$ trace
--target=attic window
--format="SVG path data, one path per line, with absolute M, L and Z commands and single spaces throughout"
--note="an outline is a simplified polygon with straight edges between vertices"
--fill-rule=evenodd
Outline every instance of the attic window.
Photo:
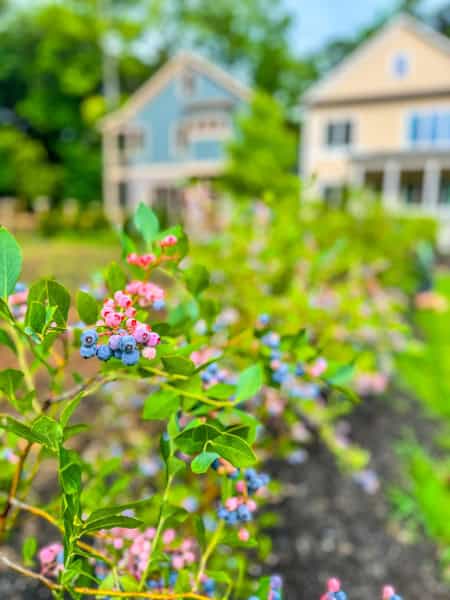
M 398 52 L 393 58 L 392 63 L 392 73 L 397 79 L 401 79 L 407 76 L 409 72 L 410 68 L 410 61 L 408 55 L 402 52 Z
M 181 76 L 181 87 L 182 93 L 186 96 L 192 96 L 195 92 L 196 85 L 196 81 L 195 76 L 192 70 L 185 70 Z

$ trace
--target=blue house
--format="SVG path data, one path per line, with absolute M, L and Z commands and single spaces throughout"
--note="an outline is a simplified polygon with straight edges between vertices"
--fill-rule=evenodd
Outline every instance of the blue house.
M 119 222 L 142 201 L 168 212 L 175 219 L 183 209 L 184 195 L 184 183 L 193 179 L 207 182 L 221 173 L 224 165 L 224 143 L 232 135 L 234 114 L 248 102 L 251 93 L 248 88 L 222 69 L 202 57 L 191 53 L 184 52 L 175 56 L 139 89 L 129 99 L 123 107 L 107 116 L 102 123 L 103 147 L 103 175 L 105 210 L 113 220 Z

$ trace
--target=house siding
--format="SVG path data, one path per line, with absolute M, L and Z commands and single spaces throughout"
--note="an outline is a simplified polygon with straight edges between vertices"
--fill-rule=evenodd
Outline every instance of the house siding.
M 226 114 L 232 113 L 241 106 L 242 101 L 204 75 L 195 73 L 196 82 L 194 93 L 188 96 L 184 95 L 178 78 L 174 78 L 129 121 L 130 125 L 139 127 L 144 133 L 144 144 L 142 150 L 133 154 L 128 160 L 128 164 L 136 166 L 152 163 L 178 163 L 188 160 L 196 159 L 207 160 L 217 160 L 223 157 L 224 153 L 222 140 L 208 140 L 189 144 L 186 152 L 181 153 L 176 151 L 175 140 L 176 130 L 181 121 L 194 114 L 200 115 L 216 114 L 222 112 Z M 215 108 L 216 104 L 222 101 L 230 107 L 226 109 Z M 213 108 L 208 108 L 208 102 Z

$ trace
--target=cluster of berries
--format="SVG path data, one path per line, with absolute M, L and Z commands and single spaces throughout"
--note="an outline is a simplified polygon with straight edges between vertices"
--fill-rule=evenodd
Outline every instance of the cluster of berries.
M 150 253 L 139 255 L 136 253 L 130 253 L 127 257 L 128 264 L 140 267 L 145 270 L 152 266 L 155 266 L 160 263 L 167 260 L 172 260 L 174 257 L 163 254 L 158 257 L 154 254 Z M 163 249 L 171 247 L 176 245 L 178 241 L 177 237 L 175 235 L 169 234 L 159 241 L 159 246 Z
M 216 584 L 215 580 L 211 578 L 206 575 L 203 575 L 201 579 L 202 587 L 203 592 L 208 596 L 213 595 L 215 592 L 216 588 Z
M 138 344 L 145 345 L 142 351 L 142 355 L 150 360 L 156 357 L 156 353 L 155 346 L 159 343 L 160 339 L 159 335 L 152 331 L 144 325 L 145 329 L 139 330 L 132 335 L 128 334 L 125 330 L 121 330 L 116 334 L 110 335 L 107 343 L 97 344 L 99 338 L 97 332 L 92 329 L 84 331 L 81 338 L 80 356 L 86 359 L 96 356 L 100 361 L 107 361 L 114 357 L 120 359 L 125 366 L 134 366 L 138 362 L 140 355 Z
M 225 504 L 219 507 L 217 514 L 219 519 L 223 520 L 229 525 L 234 525 L 246 523 L 252 520 L 253 514 L 257 508 L 257 504 L 250 496 L 258 492 L 267 486 L 270 480 L 269 476 L 263 473 L 258 473 L 253 469 L 247 469 L 245 473 L 245 479 L 236 480 L 235 488 L 238 495 L 229 497 L 225 502 Z M 240 472 L 230 472 L 226 464 L 220 462 L 216 470 L 223 469 L 223 472 L 235 479 Z M 246 528 L 242 527 L 238 532 L 238 536 L 241 541 L 248 541 L 250 534 Z
M 211 466 L 214 470 L 216 470 L 219 475 L 226 475 L 230 479 L 237 479 L 239 475 L 240 471 L 235 467 L 227 460 L 220 457 L 214 460 Z
M 60 572 L 64 569 L 64 555 L 63 546 L 59 543 L 52 543 L 40 549 L 38 556 L 41 569 L 41 574 L 48 577 L 57 577 Z
M 335 578 L 330 578 L 327 583 L 327 591 L 321 598 L 321 600 L 347 600 L 347 595 L 341 588 L 341 583 L 339 579 Z M 388 585 L 383 587 L 382 594 L 382 600 L 402 600 L 402 598 L 397 594 L 392 586 Z
M 19 320 L 24 318 L 27 310 L 27 305 L 28 295 L 29 291 L 25 284 L 17 282 L 15 286 L 14 292 L 9 296 L 8 300 L 9 306 L 14 317 Z
M 151 330 L 150 326 L 136 319 L 137 311 L 133 304 L 142 305 L 144 297 L 141 293 L 141 287 L 146 286 L 145 298 L 152 302 L 156 299 L 162 299 L 164 294 L 163 290 L 154 284 L 141 282 L 131 282 L 127 287 L 125 292 L 119 290 L 114 294 L 114 298 L 106 299 L 101 311 L 101 318 L 96 324 L 97 330 L 90 329 L 84 332 L 81 337 L 80 355 L 84 358 L 91 358 L 95 356 L 104 362 L 113 357 L 120 359 L 127 366 L 133 366 L 138 362 L 140 354 L 139 349 L 142 348 L 142 355 L 151 361 L 156 355 L 155 347 L 160 341 L 159 335 Z M 106 337 L 107 343 L 98 344 L 99 335 Z
M 230 374 L 226 369 L 220 369 L 217 363 L 213 362 L 208 365 L 201 373 L 201 379 L 205 386 L 211 386 L 215 385 L 219 383 L 229 382 Z
M 152 542 L 156 534 L 155 528 L 148 528 L 142 532 L 136 529 L 113 528 L 109 532 L 105 532 L 105 539 L 116 550 L 122 551 L 122 557 L 119 563 L 120 567 L 125 569 L 133 575 L 139 581 L 147 566 L 151 552 Z M 172 571 L 178 571 L 196 562 L 195 540 L 188 538 L 181 541 L 176 541 L 176 533 L 174 529 L 167 529 L 162 535 L 163 551 L 169 562 L 166 566 Z M 167 582 L 162 579 L 147 582 L 151 589 L 163 588 L 174 585 L 177 575 L 172 573 Z
M 281 576 L 275 575 L 270 578 L 269 589 L 267 600 L 281 600 L 282 596 L 282 581 Z M 248 600 L 260 600 L 259 596 L 254 596 L 249 597 Z

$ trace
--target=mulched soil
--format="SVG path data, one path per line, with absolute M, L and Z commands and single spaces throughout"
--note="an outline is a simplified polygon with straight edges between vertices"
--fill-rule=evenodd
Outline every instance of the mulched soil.
M 274 549 L 273 570 L 285 577 L 285 600 L 316 600 L 323 593 L 326 581 L 331 575 L 340 577 L 351 600 L 378 600 L 383 583 L 393 583 L 404 600 L 450 600 L 450 589 L 440 581 L 436 550 L 426 538 L 414 539 L 392 519 L 385 492 L 401 479 L 400 465 L 393 448 L 407 430 L 414 431 L 418 439 L 425 444 L 431 444 L 437 427 L 422 414 L 419 408 L 400 394 L 396 398 L 372 399 L 363 403 L 350 418 L 354 440 L 372 452 L 372 464 L 380 478 L 383 487 L 376 495 L 369 495 L 353 481 L 339 472 L 330 454 L 322 448 L 315 448 L 311 459 L 302 465 L 293 466 L 277 462 L 271 465 L 272 473 L 287 485 L 284 497 L 275 509 L 281 513 L 282 520 L 272 533 Z

